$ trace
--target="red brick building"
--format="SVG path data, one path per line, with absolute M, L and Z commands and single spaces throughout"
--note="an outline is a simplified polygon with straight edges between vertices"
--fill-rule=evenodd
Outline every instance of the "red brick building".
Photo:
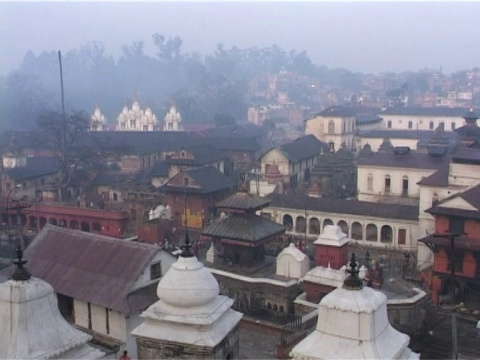
M 450 197 L 436 204 L 426 211 L 435 217 L 435 233 L 420 240 L 428 246 L 434 253 L 433 276 L 431 284 L 431 292 L 432 300 L 436 302 L 442 302 L 450 300 L 451 278 L 451 267 L 453 262 L 455 269 L 455 303 L 463 302 L 467 307 L 480 309 L 480 185 L 476 185 L 468 190 Z M 452 253 L 451 234 L 453 234 L 454 250 Z

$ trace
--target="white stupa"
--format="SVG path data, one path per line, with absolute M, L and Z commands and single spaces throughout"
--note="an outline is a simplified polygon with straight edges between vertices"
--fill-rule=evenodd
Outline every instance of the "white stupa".
M 177 262 L 173 264 L 159 283 L 157 290 L 159 300 L 142 313 L 143 323 L 133 330 L 131 334 L 137 338 L 137 348 L 139 359 L 156 358 L 238 358 L 238 324 L 243 314 L 230 309 L 234 301 L 227 297 L 219 295 L 219 286 L 217 281 L 210 272 L 190 251 L 188 236 L 184 248 Z
M 58 308 L 56 296 L 51 285 L 41 279 L 33 278 L 24 266 L 26 261 L 22 259 L 23 254 L 19 247 L 17 251 L 18 258 L 14 261 L 17 267 L 10 280 L 0 284 L 0 359 L 99 359 L 105 357 L 105 353 L 88 345 L 92 337 L 69 324 L 62 316 Z
M 125 105 L 122 111 L 117 118 L 117 131 L 158 131 L 158 124 L 156 116 L 152 111 L 150 107 L 148 107 L 144 110 L 141 109 L 139 102 L 135 99 L 130 110 Z
M 350 276 L 346 278 L 342 287 L 336 289 L 324 297 L 319 304 L 318 317 L 318 322 L 315 330 L 293 348 L 289 355 L 294 359 L 419 359 L 419 354 L 413 352 L 408 348 L 409 336 L 394 329 L 389 323 L 386 304 L 387 300 L 385 294 L 368 287 L 364 287 L 356 269 L 357 262 L 353 253 L 350 263 Z

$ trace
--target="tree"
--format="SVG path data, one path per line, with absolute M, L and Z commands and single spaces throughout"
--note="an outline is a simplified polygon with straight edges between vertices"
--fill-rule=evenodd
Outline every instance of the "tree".
M 57 112 L 49 111 L 42 114 L 38 120 L 38 127 L 44 134 L 44 141 L 47 141 L 42 145 L 47 145 L 55 156 L 57 160 L 59 172 L 58 191 L 59 201 L 66 201 L 70 200 L 68 191 L 74 177 L 78 170 L 85 167 L 93 164 L 98 157 L 102 153 L 100 147 L 93 143 L 93 137 L 87 136 L 89 121 L 85 114 L 80 112 L 70 114 L 65 116 Z

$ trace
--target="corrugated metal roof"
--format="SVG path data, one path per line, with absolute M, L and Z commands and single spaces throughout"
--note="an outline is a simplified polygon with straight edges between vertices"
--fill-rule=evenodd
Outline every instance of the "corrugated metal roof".
M 248 192 L 237 192 L 237 193 L 219 202 L 215 205 L 217 208 L 234 209 L 240 209 L 244 210 L 255 209 L 260 209 L 268 205 L 271 201 L 270 199 L 247 193 Z
M 242 241 L 253 243 L 262 240 L 266 238 L 284 233 L 286 229 L 284 226 L 260 216 L 256 215 L 251 216 L 247 216 L 239 214 L 232 214 L 220 221 L 209 226 L 202 231 L 202 235 Z
M 28 261 L 27 266 L 32 275 L 41 279 L 51 284 L 56 292 L 80 300 L 126 313 L 145 308 L 146 301 L 144 291 L 140 295 L 136 292 L 131 293 L 132 287 L 141 274 L 156 254 L 162 250 L 156 246 L 132 242 L 123 241 L 105 236 L 75 230 L 60 228 L 47 224 L 37 236 L 26 250 L 24 256 Z M 147 306 L 157 300 L 155 295 Z

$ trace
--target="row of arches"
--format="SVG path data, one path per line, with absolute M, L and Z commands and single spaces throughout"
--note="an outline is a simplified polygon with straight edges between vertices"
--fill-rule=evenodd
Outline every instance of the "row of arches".
M 394 238 L 393 233 L 393 228 L 389 225 L 378 226 L 373 223 L 368 223 L 365 227 L 358 221 L 352 222 L 350 226 L 345 220 L 337 221 L 336 225 L 340 227 L 343 233 L 355 240 L 365 240 L 371 242 L 393 243 Z M 308 229 L 307 226 L 307 219 L 303 216 L 298 216 L 294 219 L 291 215 L 285 214 L 282 219 L 282 223 L 287 229 L 287 231 L 293 231 L 300 234 L 315 235 L 320 235 L 324 228 L 328 225 L 335 225 L 334 220 L 327 218 L 322 221 L 316 217 L 312 217 L 308 219 Z

